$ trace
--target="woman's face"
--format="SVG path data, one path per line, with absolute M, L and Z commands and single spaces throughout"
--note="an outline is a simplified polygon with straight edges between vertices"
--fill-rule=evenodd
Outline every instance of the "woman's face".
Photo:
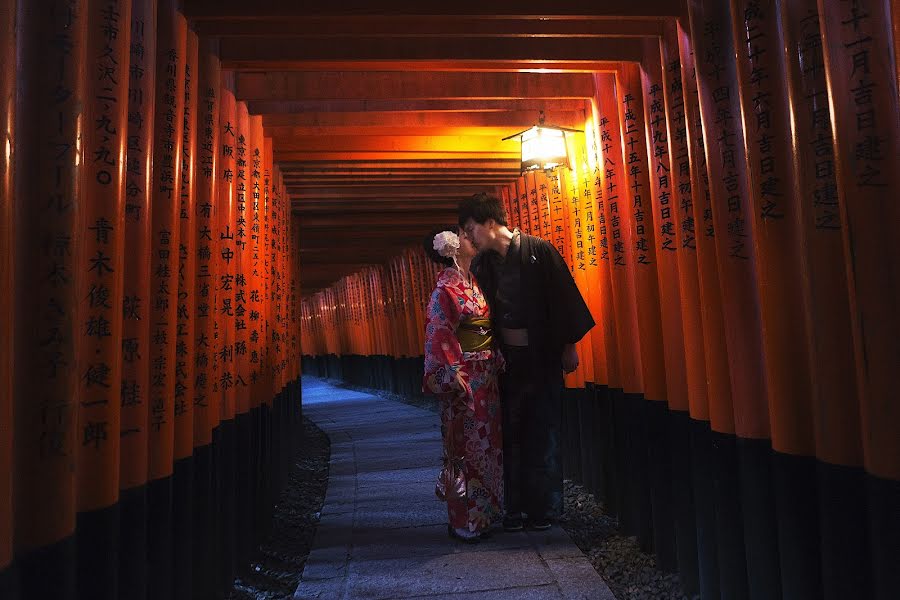
M 473 258 L 477 252 L 471 241 L 461 227 L 458 231 L 459 240 L 460 240 L 459 256 L 463 258 Z

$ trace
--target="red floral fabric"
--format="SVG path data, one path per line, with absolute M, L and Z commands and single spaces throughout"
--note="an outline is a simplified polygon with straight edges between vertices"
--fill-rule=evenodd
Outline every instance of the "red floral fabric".
M 449 522 L 452 527 L 480 531 L 502 518 L 503 490 L 502 420 L 497 380 L 503 359 L 491 349 L 474 352 L 463 352 L 456 337 L 456 330 L 461 320 L 472 317 L 490 317 L 486 298 L 473 280 L 471 286 L 456 269 L 448 267 L 440 273 L 426 312 L 426 329 L 424 391 L 436 394 L 439 400 L 444 448 L 444 465 L 455 459 L 462 463 L 466 484 L 466 497 L 462 499 L 447 498 Z

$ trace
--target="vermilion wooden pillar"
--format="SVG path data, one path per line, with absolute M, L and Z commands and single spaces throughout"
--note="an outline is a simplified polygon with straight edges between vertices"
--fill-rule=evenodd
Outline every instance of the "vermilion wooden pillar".
M 746 167 L 748 174 L 762 322 L 762 337 L 766 371 L 773 453 L 772 462 L 781 566 L 781 586 L 785 596 L 793 598 L 820 598 L 822 594 L 820 580 L 815 455 L 809 369 L 808 362 L 796 360 L 809 355 L 803 304 L 802 283 L 807 279 L 806 262 L 803 258 L 798 197 L 794 196 L 795 173 L 793 168 L 785 62 L 778 4 L 773 0 L 733 0 L 732 19 L 740 86 Z
M 667 243 L 675 247 L 666 254 L 673 255 L 674 263 L 669 267 L 674 275 L 666 284 L 661 276 L 662 301 L 667 296 L 677 298 L 678 314 L 674 315 L 663 310 L 663 322 L 670 411 L 670 431 L 672 475 L 673 484 L 673 497 L 680 581 L 686 593 L 696 594 L 701 592 L 701 553 L 698 549 L 697 506 L 692 482 L 697 477 L 707 477 L 707 473 L 695 473 L 692 467 L 691 436 L 695 418 L 708 431 L 708 403 L 697 269 L 696 238 L 693 215 L 689 136 L 679 53 L 679 32 L 677 20 L 666 24 L 662 44 L 660 92 L 655 95 L 664 101 L 664 124 L 661 132 L 668 157 L 668 170 L 659 175 L 658 223 L 663 221 L 663 209 L 668 208 L 665 239 L 656 245 L 660 249 Z M 704 544 L 702 560 L 707 561 L 714 556 L 714 544 Z M 712 522 L 709 518 L 704 526 L 704 536 L 708 534 Z M 658 135 L 655 131 L 651 136 L 657 146 Z M 653 127 L 657 119 L 655 115 L 649 121 Z M 674 342 L 680 348 L 673 351 L 671 346 Z M 653 155 L 663 151 L 653 148 Z M 661 201 L 664 197 L 669 201 L 664 205 Z M 710 596 L 715 592 L 703 590 Z
M 731 31 L 731 11 L 726 4 L 705 0 L 692 0 L 689 4 L 693 47 L 698 58 L 697 79 L 710 181 L 711 203 L 730 371 L 739 468 L 746 571 L 749 592 L 752 598 L 769 598 L 780 593 L 780 576 L 770 464 L 771 449 L 758 288 L 757 264 L 754 253 L 753 208 L 750 203 L 749 181 L 743 156 L 744 149 L 739 90 Z M 735 582 L 734 593 L 741 595 L 741 567 L 735 559 L 733 572 L 723 571 L 723 595 L 730 596 L 725 579 Z M 736 535 L 733 541 L 720 539 L 718 544 L 738 550 Z
M 233 359 L 233 382 L 235 401 L 236 462 L 235 467 L 237 510 L 236 531 L 237 559 L 239 567 L 247 562 L 251 548 L 251 498 L 249 485 L 250 471 L 249 449 L 251 436 L 250 413 L 250 391 L 249 356 L 246 349 L 249 339 L 249 329 L 247 325 L 247 269 L 250 257 L 248 219 L 248 206 L 251 176 L 249 115 L 244 101 L 236 104 L 235 142 L 235 200 L 232 224 L 234 239 L 233 277 L 230 281 L 234 328 L 234 336 L 232 345 Z
M 628 195 L 631 205 L 629 226 L 632 230 L 633 246 L 630 265 L 634 272 L 642 366 L 644 377 L 644 396 L 650 402 L 645 405 L 651 500 L 652 508 L 654 552 L 662 569 L 675 569 L 674 523 L 671 508 L 671 489 L 668 445 L 662 433 L 667 430 L 666 379 L 660 311 L 659 281 L 657 274 L 658 263 L 655 239 L 660 232 L 653 218 L 653 199 L 648 160 L 640 65 L 624 65 L 615 73 Z M 650 66 L 658 68 L 658 51 Z
M 262 457 L 262 416 L 259 389 L 259 354 L 258 349 L 261 300 L 259 253 L 260 238 L 259 215 L 260 203 L 262 199 L 264 142 L 261 116 L 249 116 L 248 164 L 250 176 L 246 198 L 245 225 L 245 242 L 243 271 L 245 279 L 247 343 L 246 351 L 247 375 L 251 428 L 250 468 L 253 521 L 253 545 L 261 541 L 267 516 L 267 507 L 265 502 Z
M 616 432 L 616 447 L 622 450 L 621 456 L 617 456 L 617 478 L 620 484 L 617 505 L 621 508 L 619 516 L 624 531 L 637 535 L 643 547 L 649 550 L 652 533 L 650 526 L 650 499 L 646 479 L 645 444 L 635 436 L 644 424 L 636 411 L 643 402 L 644 381 L 641 363 L 640 342 L 634 286 L 634 271 L 628 265 L 634 258 L 632 232 L 630 225 L 631 203 L 628 194 L 628 183 L 622 151 L 622 131 L 620 127 L 615 74 L 597 74 L 595 78 L 596 95 L 599 108 L 599 124 L 605 174 L 605 196 L 604 215 L 608 229 L 612 299 L 616 317 L 615 325 L 618 348 L 615 354 L 618 358 L 624 395 L 614 398 L 613 409 Z
M 217 188 L 217 223 L 212 235 L 218 262 L 216 289 L 216 309 L 219 328 L 215 349 L 218 365 L 218 375 L 213 389 L 220 397 L 220 428 L 221 442 L 217 458 L 217 497 L 219 509 L 219 523 L 221 555 L 219 577 L 220 589 L 229 589 L 236 569 L 236 529 L 235 428 L 234 424 L 235 410 L 233 347 L 235 328 L 233 303 L 234 299 L 234 278 L 236 270 L 235 227 L 236 152 L 237 142 L 236 105 L 233 92 L 228 87 L 229 77 L 224 74 L 220 94 L 221 100 L 219 122 L 219 146 L 221 174 Z
M 90 125 L 82 138 L 85 166 L 81 174 L 83 194 L 76 238 L 81 240 L 76 281 L 78 300 L 76 312 L 79 327 L 77 369 L 79 376 L 77 496 L 78 582 L 79 598 L 110 599 L 117 598 L 119 521 L 119 469 L 121 400 L 122 320 L 119 313 L 123 298 L 125 182 L 128 93 L 128 66 L 131 2 L 126 0 L 89 0 L 87 8 L 88 21 L 85 119 Z
M 596 141 L 593 177 L 597 216 L 598 276 L 598 289 L 600 300 L 600 314 L 593 332 L 601 334 L 604 347 L 605 369 L 607 374 L 608 396 L 598 408 L 601 419 L 600 431 L 604 441 L 602 486 L 601 493 L 611 514 L 620 514 L 621 509 L 620 496 L 621 484 L 616 467 L 619 463 L 623 449 L 615 443 L 614 410 L 616 399 L 622 397 L 623 389 L 618 342 L 615 321 L 615 309 L 612 284 L 611 247 L 612 238 L 609 225 L 607 204 L 611 194 L 607 191 L 608 166 L 612 168 L 613 162 L 607 163 L 607 154 L 613 147 L 602 134 L 600 123 L 602 118 L 597 95 L 591 99 L 592 120 L 592 135 Z M 607 118 L 605 127 L 609 137 Z
M 194 296 L 194 333 L 193 356 L 194 378 L 189 387 L 193 406 L 194 478 L 194 502 L 193 593 L 195 598 L 206 600 L 215 597 L 216 553 L 218 534 L 215 517 L 217 513 L 214 483 L 214 431 L 217 427 L 220 408 L 220 395 L 213 392 L 214 375 L 212 368 L 215 351 L 215 290 L 218 279 L 218 247 L 216 242 L 218 201 L 217 196 L 220 173 L 219 135 L 220 89 L 220 66 L 215 42 L 204 39 L 200 42 L 197 78 L 197 108 L 194 126 L 197 138 L 194 190 L 195 277 L 192 283 Z
M 193 593 L 193 485 L 194 474 L 193 397 L 195 332 L 194 327 L 196 263 L 195 188 L 197 136 L 196 119 L 198 104 L 198 38 L 195 32 L 188 31 L 187 36 L 185 69 L 183 73 L 184 85 L 184 102 L 182 144 L 182 165 L 179 189 L 179 242 L 177 313 L 174 408 L 175 435 L 173 489 L 173 518 L 175 537 L 174 553 L 175 575 L 175 598 L 190 599 Z
M 149 484 L 148 488 L 149 520 L 148 566 L 153 576 L 149 578 L 149 597 L 173 597 L 173 507 L 172 503 L 175 438 L 174 394 L 176 385 L 178 272 L 179 268 L 179 225 L 184 97 L 187 25 L 174 0 L 159 0 L 157 17 L 157 51 L 152 193 L 150 321 Z
M 147 593 L 147 505 L 150 360 L 150 326 L 151 200 L 153 188 L 152 170 L 156 67 L 156 0 L 132 0 L 128 106 L 125 212 L 124 288 L 122 306 L 122 341 L 120 459 L 120 519 L 119 594 L 121 598 L 144 599 Z
M 794 196 L 799 202 L 798 226 L 805 243 L 801 256 L 808 264 L 808 278 L 802 288 L 808 344 L 813 416 L 812 426 L 818 460 L 818 500 L 822 566 L 822 596 L 834 600 L 856 594 L 871 597 L 870 553 L 868 549 L 861 434 L 859 424 L 859 402 L 854 369 L 846 368 L 854 359 L 842 232 L 844 228 L 838 205 L 831 120 L 817 5 L 814 0 L 792 0 L 781 4 L 790 95 L 793 163 L 797 172 Z
M 669 443 L 659 447 L 660 460 L 652 460 L 660 476 L 672 481 L 670 509 L 672 541 L 669 566 L 685 573 L 685 589 L 690 589 L 696 568 L 696 534 L 694 530 L 693 507 L 690 499 L 682 494 L 691 488 L 676 483 L 690 479 L 689 458 L 688 398 L 678 270 L 678 252 L 676 224 L 677 212 L 677 192 L 669 147 L 665 92 L 662 71 L 662 39 L 645 40 L 641 72 L 649 169 L 649 181 L 653 199 L 652 208 L 655 237 L 656 262 L 661 322 L 660 327 L 668 410 L 664 419 L 658 419 L 656 431 L 647 431 L 650 439 L 669 436 Z
M 83 332 L 76 318 L 77 295 L 76 274 L 82 272 L 77 243 L 79 207 L 83 197 L 82 182 L 83 164 L 78 142 L 87 131 L 82 110 L 85 100 L 86 2 L 66 0 L 41 3 L 19 2 L 16 17 L 17 70 L 16 137 L 13 227 L 15 231 L 13 305 L 16 322 L 29 326 L 29 331 L 15 331 L 13 388 L 14 428 L 14 542 L 22 583 L 21 598 L 74 598 L 76 589 L 75 574 L 76 557 L 74 540 L 76 508 L 75 474 L 78 444 L 76 391 L 81 377 L 77 370 L 76 339 Z
M 836 175 L 843 233 L 857 381 L 861 406 L 861 435 L 868 482 L 870 529 L 875 598 L 889 598 L 900 586 L 900 571 L 896 567 L 900 551 L 900 516 L 895 508 L 900 502 L 900 442 L 896 433 L 900 424 L 900 406 L 897 402 L 896 364 L 900 363 L 900 318 L 896 312 L 900 297 L 900 252 L 896 249 L 900 228 L 900 207 L 896 200 L 900 191 L 900 169 L 896 168 L 900 150 L 900 106 L 894 48 L 897 41 L 891 26 L 897 22 L 896 3 L 859 0 L 832 5 L 819 1 L 820 28 L 824 43 L 825 67 L 832 114 Z
M 16 40 L 15 31 L 16 3 L 10 0 L 0 3 L 0 80 L 0 139 L 6 151 L 0 152 L 0 284 L 7 290 L 13 289 L 12 251 L 13 241 L 13 154 L 15 146 L 15 90 Z M 0 562 L 0 595 L 15 599 L 15 577 L 12 566 L 13 556 L 13 453 L 13 415 L 12 372 L 13 340 L 12 297 L 6 293 L 0 300 L 0 352 L 11 358 L 0 364 L 0 474 Z

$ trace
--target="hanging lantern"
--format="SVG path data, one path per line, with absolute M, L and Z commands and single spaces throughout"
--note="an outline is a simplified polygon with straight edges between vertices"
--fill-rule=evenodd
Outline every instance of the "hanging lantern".
M 502 139 L 508 140 L 516 137 L 520 137 L 521 149 L 521 172 L 540 169 L 550 171 L 560 166 L 569 166 L 566 138 L 566 132 L 579 132 L 580 130 L 559 127 L 545 124 L 544 111 L 540 111 L 538 124 L 524 131 L 514 134 Z

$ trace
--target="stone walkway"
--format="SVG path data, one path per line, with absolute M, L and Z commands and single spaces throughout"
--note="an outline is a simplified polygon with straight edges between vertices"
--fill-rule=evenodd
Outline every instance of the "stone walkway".
M 316 538 L 293 600 L 406 599 L 450 599 L 475 598 L 489 600 L 615 600 L 608 587 L 564 531 L 556 526 L 545 532 L 507 533 L 497 529 L 491 539 L 470 546 L 448 538 L 446 506 L 435 498 L 433 490 L 441 453 L 439 418 L 432 412 L 375 396 L 334 387 L 321 380 L 303 376 L 303 412 L 329 436 L 331 443 L 330 478 Z

